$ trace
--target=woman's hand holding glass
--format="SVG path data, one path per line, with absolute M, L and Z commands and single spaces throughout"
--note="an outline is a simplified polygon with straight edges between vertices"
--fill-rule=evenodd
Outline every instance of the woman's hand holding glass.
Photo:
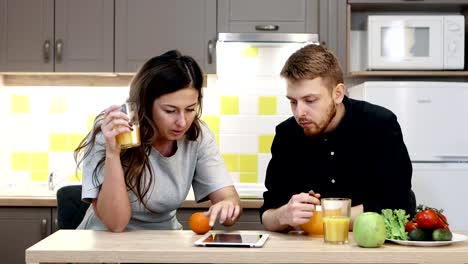
M 101 130 L 105 138 L 107 146 L 107 151 L 115 152 L 120 153 L 120 146 L 117 142 L 116 137 L 119 134 L 132 131 L 131 125 L 129 123 L 129 119 L 127 115 L 121 111 L 121 105 L 112 105 L 103 111 L 104 117 L 103 121 L 101 125 Z

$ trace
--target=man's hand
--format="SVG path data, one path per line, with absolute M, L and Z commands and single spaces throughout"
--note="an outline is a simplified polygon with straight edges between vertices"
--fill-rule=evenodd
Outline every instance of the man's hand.
M 315 205 L 320 205 L 320 199 L 319 201 L 320 194 L 299 193 L 299 194 L 293 195 L 287 204 L 279 208 L 278 215 L 278 220 L 281 225 L 288 225 L 294 227 L 308 222 L 310 218 L 315 210 Z

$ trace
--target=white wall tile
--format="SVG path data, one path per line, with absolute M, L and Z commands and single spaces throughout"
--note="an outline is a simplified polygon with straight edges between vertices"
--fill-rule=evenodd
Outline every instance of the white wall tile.
M 210 87 L 208 88 L 204 88 L 203 91 L 203 107 L 202 111 L 203 115 L 219 115 L 220 113 L 220 98 L 219 91 L 215 88 Z
M 256 154 L 258 151 L 258 137 L 255 135 L 251 135 L 229 134 L 220 134 L 219 140 L 220 146 L 220 153 L 252 154 Z
M 220 152 L 223 153 L 234 153 L 236 154 L 240 152 L 240 145 L 238 144 L 239 140 L 239 135 L 237 134 L 224 134 L 220 133 L 219 138 L 219 144 Z
M 246 96 L 240 96 L 239 99 L 239 114 L 242 115 L 257 115 L 258 113 L 258 97 L 256 96 L 244 95 Z
M 267 167 L 271 158 L 271 154 L 258 154 L 258 183 L 260 183 L 264 184 L 265 180 L 266 173 Z

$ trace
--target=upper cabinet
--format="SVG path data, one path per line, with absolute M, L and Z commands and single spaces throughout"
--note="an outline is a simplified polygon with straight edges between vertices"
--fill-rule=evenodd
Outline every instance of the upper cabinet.
M 115 27 L 116 31 L 115 46 L 116 51 L 115 58 L 115 72 L 135 72 L 148 59 L 172 49 L 177 49 L 184 54 L 192 56 L 202 67 L 206 73 L 215 73 L 215 67 L 216 16 L 216 0 L 130 0 L 116 0 Z
M 113 50 L 114 33 L 114 0 L 0 0 L 0 72 L 114 72 Z
M 348 70 L 347 49 L 347 35 L 346 31 L 347 25 L 347 5 L 346 0 L 320 0 L 319 7 L 320 14 L 319 18 L 319 37 L 320 43 L 333 51 L 339 60 L 345 74 Z
M 218 32 L 229 33 L 264 32 L 299 33 L 318 33 L 319 24 L 319 0 L 290 0 L 286 1 L 282 0 L 218 0 Z

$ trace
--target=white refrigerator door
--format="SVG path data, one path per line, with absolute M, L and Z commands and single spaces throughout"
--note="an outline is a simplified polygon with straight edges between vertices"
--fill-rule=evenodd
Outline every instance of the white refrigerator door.
M 468 119 L 466 115 L 468 111 L 468 83 L 440 82 L 366 82 L 360 85 L 350 88 L 349 93 L 350 97 L 362 100 L 388 108 L 397 115 L 410 156 L 413 161 L 456 160 L 468 160 Z
M 416 196 L 417 204 L 422 204 L 435 208 L 444 209 L 444 213 L 447 218 L 451 231 L 468 231 L 468 163 L 452 164 L 441 163 L 429 164 L 423 164 L 413 163 L 413 169 L 412 188 Z

